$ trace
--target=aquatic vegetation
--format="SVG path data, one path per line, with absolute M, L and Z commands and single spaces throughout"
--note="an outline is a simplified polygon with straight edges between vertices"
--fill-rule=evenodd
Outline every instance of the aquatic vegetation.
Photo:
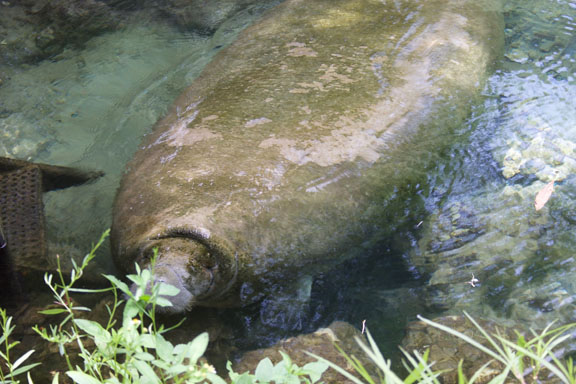
M 453 336 L 460 338 L 492 358 L 468 378 L 463 368 L 465 355 L 458 365 L 457 380 L 458 384 L 471 384 L 477 382 L 496 384 L 515 381 L 523 384 L 530 383 L 539 383 L 545 381 L 568 383 L 572 384 L 576 382 L 576 372 L 572 358 L 562 359 L 566 352 L 562 345 L 573 337 L 574 324 L 553 328 L 551 324 L 539 333 L 531 330 L 531 335 L 527 337 L 517 332 L 517 340 L 511 340 L 501 335 L 498 331 L 494 334 L 490 334 L 476 321 L 465 312 L 466 316 L 482 334 L 484 340 L 476 340 L 456 330 L 420 316 L 417 317 L 429 326 L 437 328 Z M 374 378 L 357 358 L 342 352 L 364 381 L 348 373 L 340 367 L 319 356 L 315 356 L 319 361 L 323 361 L 356 384 L 392 383 L 397 384 L 428 383 L 446 383 L 446 378 L 441 376 L 448 371 L 436 371 L 428 349 L 421 353 L 417 351 L 409 352 L 402 350 L 405 358 L 404 367 L 407 372 L 406 377 L 402 378 L 391 369 L 391 361 L 384 358 L 369 331 L 366 332 L 368 344 L 363 340 L 357 339 L 358 343 L 378 369 L 378 379 Z
M 165 333 L 179 326 L 181 322 L 172 327 L 165 327 L 156 320 L 156 307 L 164 307 L 172 305 L 167 298 L 177 294 L 177 288 L 153 280 L 153 272 L 149 269 L 142 270 L 136 267 L 136 274 L 127 276 L 134 284 L 135 289 L 131 290 L 127 284 L 110 275 L 105 276 L 111 283 L 111 287 L 103 289 L 82 289 L 74 286 L 81 278 L 85 270 L 108 235 L 107 230 L 79 266 L 75 262 L 69 277 L 64 275 L 59 264 L 56 282 L 52 274 L 45 274 L 45 281 L 53 294 L 57 306 L 41 311 L 45 316 L 66 315 L 59 323 L 48 328 L 33 327 L 42 338 L 57 345 L 60 354 L 66 362 L 67 368 L 66 375 L 77 384 L 110 383 L 195 383 L 202 382 L 222 384 L 226 381 L 217 375 L 214 367 L 202 359 L 208 345 L 208 333 L 203 333 L 187 343 L 174 345 L 164 337 Z M 297 382 L 316 383 L 327 368 L 324 363 L 312 363 L 299 367 L 291 362 L 287 355 L 283 360 L 274 366 L 269 359 L 262 360 L 253 375 L 248 373 L 239 374 L 228 368 L 233 383 Z M 114 297 L 113 304 L 107 307 L 109 317 L 105 325 L 78 315 L 91 310 L 86 307 L 77 306 L 70 295 L 80 293 L 111 293 Z M 1 311 L 3 335 L 0 341 L 6 341 L 5 352 L 0 355 L 6 362 L 9 373 L 1 377 L 0 383 L 20 383 L 13 378 L 29 371 L 40 363 L 19 366 L 35 351 L 28 351 L 14 363 L 10 363 L 9 351 L 15 344 L 8 344 L 8 338 L 13 328 L 10 324 L 12 319 Z M 54 373 L 53 383 L 60 382 L 59 373 Z M 121 317 L 121 325 L 117 326 L 117 318 Z
M 35 363 L 23 365 L 34 352 L 34 350 L 30 350 L 12 362 L 11 357 L 11 350 L 20 343 L 18 341 L 10 342 L 10 337 L 15 327 L 12 323 L 12 317 L 8 316 L 6 310 L 0 308 L 0 328 L 1 332 L 0 339 L 0 344 L 2 347 L 0 350 L 0 361 L 4 364 L 0 369 L 0 383 L 5 383 L 18 382 L 15 377 L 25 374 L 29 375 L 29 371 L 41 363 Z M 6 371 L 4 371 L 4 367 L 6 367 Z
M 174 345 L 163 336 L 180 324 L 166 328 L 156 320 L 155 307 L 170 306 L 169 298 L 177 293 L 177 288 L 153 280 L 153 270 L 137 268 L 136 273 L 128 276 L 136 288 L 131 290 L 127 284 L 112 276 L 106 275 L 112 287 L 103 289 L 82 289 L 75 286 L 107 236 L 107 231 L 79 265 L 75 264 L 69 276 L 65 276 L 59 267 L 55 283 L 54 275 L 46 274 L 45 281 L 53 294 L 56 305 L 40 312 L 47 316 L 66 315 L 48 330 L 35 327 L 35 331 L 45 339 L 58 345 L 58 349 L 67 366 L 66 375 L 76 384 L 119 383 L 210 383 L 222 384 L 226 382 L 203 357 L 209 342 L 208 333 L 203 333 L 187 343 Z M 475 340 L 449 327 L 420 317 L 422 322 L 462 339 L 491 357 L 490 361 L 469 377 L 461 362 L 458 368 L 457 379 L 459 384 L 471 384 L 478 381 L 502 384 L 513 379 L 523 384 L 539 382 L 549 379 L 571 384 L 576 383 L 576 372 L 571 358 L 564 359 L 564 343 L 573 337 L 574 323 L 553 329 L 549 326 L 539 333 L 533 331 L 529 337 L 517 333 L 517 340 L 509 340 L 499 333 L 489 334 L 470 316 L 465 314 L 483 335 L 484 340 Z M 366 330 L 366 339 L 356 338 L 357 342 L 368 358 L 374 363 L 375 369 L 365 366 L 360 359 L 338 348 L 357 375 L 352 375 L 343 367 L 316 355 L 308 354 L 317 360 L 300 367 L 286 354 L 282 353 L 282 360 L 275 364 L 268 358 L 261 359 L 253 374 L 249 372 L 235 373 L 230 362 L 227 366 L 229 382 L 238 384 L 263 383 L 322 383 L 322 375 L 330 367 L 355 384 L 389 383 L 398 384 L 427 383 L 440 384 L 445 370 L 436 370 L 429 351 L 408 353 L 404 350 L 404 367 L 407 373 L 403 376 L 393 370 L 391 361 L 383 356 L 370 333 Z M 32 372 L 40 363 L 25 364 L 35 351 L 28 350 L 13 362 L 10 352 L 18 342 L 8 341 L 14 329 L 11 317 L 0 309 L 0 356 L 2 364 L 0 383 L 21 383 L 20 377 L 26 374 L 28 384 L 33 382 Z M 91 309 L 76 305 L 70 294 L 99 293 L 113 293 L 114 303 L 107 307 L 109 317 L 105 324 L 83 318 L 80 314 Z M 53 384 L 66 381 L 55 372 L 52 380 Z

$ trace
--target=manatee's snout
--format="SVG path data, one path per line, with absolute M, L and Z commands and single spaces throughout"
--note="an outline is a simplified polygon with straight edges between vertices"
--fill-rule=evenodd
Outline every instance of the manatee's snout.
M 218 266 L 217 261 L 207 247 L 192 239 L 168 237 L 154 241 L 149 245 L 146 258 L 156 249 L 158 253 L 154 270 L 154 278 L 156 282 L 163 282 L 174 286 L 181 291 L 175 296 L 165 297 L 171 301 L 173 306 L 158 309 L 167 312 L 184 312 L 199 302 L 212 291 Z

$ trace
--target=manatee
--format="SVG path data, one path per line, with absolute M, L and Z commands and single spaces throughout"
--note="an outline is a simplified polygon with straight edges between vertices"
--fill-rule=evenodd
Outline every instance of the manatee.
M 426 179 L 426 168 L 449 141 L 449 133 L 466 118 L 503 46 L 502 17 L 495 2 L 472 0 L 402 0 L 383 2 L 379 0 L 288 0 L 271 10 L 256 24 L 245 30 L 234 44 L 219 53 L 212 62 L 175 103 L 166 116 L 159 121 L 128 164 L 115 200 L 111 237 L 113 258 L 121 271 L 132 272 L 136 263 L 145 267 L 157 248 L 156 278 L 180 288 L 171 311 L 182 312 L 195 306 L 218 307 L 239 307 L 284 293 L 303 298 L 310 292 L 310 277 L 327 270 L 347 259 L 364 254 L 374 242 L 394 229 L 388 214 L 394 208 L 391 203 L 402 186 Z

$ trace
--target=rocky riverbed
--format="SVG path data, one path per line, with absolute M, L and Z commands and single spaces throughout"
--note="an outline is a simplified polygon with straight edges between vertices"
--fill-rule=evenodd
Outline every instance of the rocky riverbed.
M 511 320 L 538 327 L 557 319 L 563 322 L 573 321 L 576 293 L 574 282 L 575 265 L 573 251 L 576 244 L 573 237 L 576 155 L 575 71 L 573 28 L 575 12 L 573 4 L 539 1 L 528 4 L 511 1 L 505 4 L 507 49 L 500 71 L 491 79 L 487 92 L 493 96 L 470 123 L 470 142 L 453 153 L 454 162 L 449 168 L 453 170 L 430 196 L 432 214 L 423 223 L 421 237 L 411 259 L 420 271 L 428 275 L 428 305 L 432 308 L 457 313 L 463 309 L 480 315 Z M 534 207 L 536 194 L 553 180 L 556 185 L 550 199 L 540 211 Z

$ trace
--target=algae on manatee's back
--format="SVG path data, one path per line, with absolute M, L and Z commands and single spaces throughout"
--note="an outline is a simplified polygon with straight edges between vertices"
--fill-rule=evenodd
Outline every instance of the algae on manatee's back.
M 466 118 L 502 45 L 501 15 L 491 1 L 436 0 L 423 2 L 412 0 L 385 2 L 370 0 L 288 0 L 269 12 L 261 22 L 247 29 L 232 46 L 222 51 L 187 91 L 176 102 L 170 113 L 157 124 L 129 165 L 116 200 L 112 233 L 113 250 L 118 266 L 130 272 L 135 261 L 145 265 L 154 248 L 159 248 L 158 277 L 181 288 L 173 310 L 182 311 L 193 305 L 224 307 L 245 305 L 270 294 L 286 293 L 299 279 L 330 268 L 341 261 L 365 253 L 372 241 L 392 232 L 395 224 L 388 221 L 395 207 L 390 203 L 400 187 L 423 179 L 436 153 L 449 144 L 451 130 Z

